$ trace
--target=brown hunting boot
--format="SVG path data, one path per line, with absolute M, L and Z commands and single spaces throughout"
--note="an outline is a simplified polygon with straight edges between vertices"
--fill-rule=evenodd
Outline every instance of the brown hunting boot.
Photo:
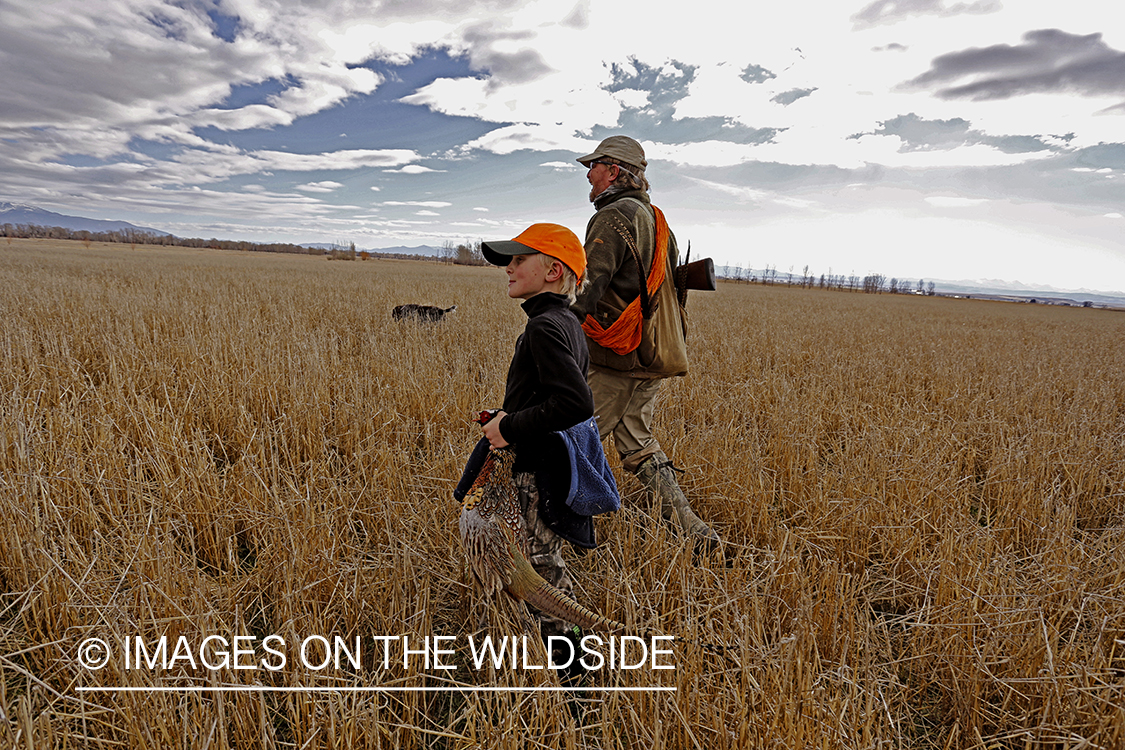
M 670 522 L 675 521 L 683 531 L 696 537 L 711 548 L 721 543 L 721 539 L 693 510 L 689 502 L 679 486 L 674 472 L 678 471 L 664 453 L 658 451 L 638 467 L 636 476 L 652 496 L 659 499 L 662 518 Z

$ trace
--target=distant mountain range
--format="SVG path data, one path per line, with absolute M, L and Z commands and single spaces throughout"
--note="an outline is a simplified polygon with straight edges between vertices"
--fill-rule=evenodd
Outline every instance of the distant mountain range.
M 92 219 L 65 215 L 32 206 L 0 202 L 0 224 L 27 224 L 48 227 L 60 227 L 76 231 L 106 232 L 115 231 L 137 231 L 160 236 L 166 236 L 170 233 L 147 227 L 140 227 L 127 222 Z
M 1078 303 L 1090 302 L 1094 304 L 1120 307 L 1125 305 L 1125 292 L 1109 291 L 1098 291 L 1085 289 L 1073 290 L 1062 289 L 1048 285 L 1031 286 L 1020 283 L 994 279 L 979 279 L 977 280 L 935 280 L 935 288 L 948 295 L 962 295 L 980 298 L 990 298 L 1001 299 L 1014 298 L 1024 300 L 1034 299 L 1041 302 Z

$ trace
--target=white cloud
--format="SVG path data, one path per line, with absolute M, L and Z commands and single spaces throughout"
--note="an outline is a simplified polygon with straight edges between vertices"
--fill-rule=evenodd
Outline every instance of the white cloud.
M 990 202 L 986 199 L 976 199 L 953 196 L 927 196 L 924 200 L 932 205 L 939 207 L 951 207 L 951 208 L 976 206 Z
M 425 19 L 426 5 L 419 4 L 420 20 L 413 22 L 397 22 L 380 24 L 374 18 L 367 22 L 357 19 L 355 23 L 341 25 L 339 29 L 331 28 L 322 29 L 316 33 L 327 48 L 333 50 L 337 58 L 346 64 L 358 64 L 368 59 L 373 55 L 398 65 L 407 64 L 429 40 L 437 40 L 445 37 L 455 28 L 452 24 L 442 21 Z M 377 4 L 371 4 L 372 17 L 381 11 Z M 455 17 L 454 13 L 446 13 L 446 17 Z
M 191 141 L 191 128 L 208 125 L 227 130 L 285 126 L 298 116 L 318 112 L 353 95 L 372 92 L 380 80 L 371 70 L 349 66 L 358 61 L 342 57 L 315 32 L 324 21 L 293 5 L 284 14 L 256 0 L 234 0 L 215 9 L 239 15 L 242 32 L 229 44 L 213 34 L 211 21 L 199 5 L 146 0 L 123 3 L 91 3 L 84 0 L 59 0 L 46 5 L 7 4 L 0 32 L 0 56 L 5 72 L 5 85 L 0 90 L 0 112 L 5 112 L 0 131 L 27 137 L 29 128 L 59 132 L 65 140 L 81 140 L 83 135 L 120 133 L 124 143 L 133 135 L 177 142 Z M 267 103 L 231 109 L 216 108 L 237 86 L 256 84 L 271 80 L 285 80 L 289 83 Z
M 212 126 L 224 131 L 239 131 L 257 128 L 266 128 L 291 124 L 296 117 L 292 114 L 268 105 L 252 105 L 236 109 L 218 109 L 212 108 L 200 110 L 189 118 L 194 126 Z
M 444 201 L 385 201 L 380 205 L 391 206 L 409 206 L 431 208 L 445 208 L 453 205 L 452 203 Z
M 384 169 L 383 171 L 387 173 L 396 173 L 412 175 L 416 175 L 429 173 L 442 172 L 447 170 L 438 170 L 420 165 L 410 164 L 397 169 Z
M 376 88 L 379 82 L 378 76 L 370 70 L 359 68 L 353 69 L 340 68 L 336 69 L 320 70 L 306 78 L 301 86 L 288 88 L 271 99 L 277 108 L 297 116 L 312 114 L 322 111 L 342 101 L 350 95 L 370 93 Z
M 503 227 L 515 228 L 516 227 L 525 227 L 522 223 L 510 221 L 499 221 L 481 218 L 471 221 L 455 221 L 449 223 L 453 226 L 476 228 L 486 228 L 490 230 L 494 228 Z
M 366 167 L 395 166 L 408 163 L 418 157 L 414 152 L 402 150 L 347 150 L 308 154 L 297 154 L 279 151 L 258 151 L 246 153 L 232 153 L 192 150 L 173 157 L 174 164 L 155 164 L 137 176 L 157 184 L 187 184 L 193 182 L 217 182 L 237 175 L 254 174 L 266 174 L 275 171 L 343 171 Z
M 643 108 L 649 103 L 649 92 L 635 89 L 626 89 L 614 92 L 613 96 L 623 107 L 634 108 Z
M 587 152 L 596 146 L 598 141 L 584 138 L 563 126 L 555 124 L 541 125 L 529 125 L 525 124 L 498 128 L 477 139 L 466 144 L 462 149 L 470 151 L 479 149 L 502 155 L 524 150 L 537 151 L 564 150 L 579 153 Z
M 346 170 L 364 167 L 374 167 L 403 164 L 418 158 L 414 152 L 405 150 L 365 150 L 361 149 L 309 154 L 298 154 L 276 151 L 257 151 L 251 156 L 262 163 L 263 168 L 298 171 L 325 170 Z
M 768 191 L 739 185 L 722 183 L 693 177 L 688 177 L 690 181 L 702 189 L 718 192 L 731 197 L 741 203 L 759 203 L 767 200 L 776 195 Z
M 298 186 L 294 189 L 312 193 L 330 193 L 344 186 L 342 183 L 331 181 L 322 181 L 320 182 L 309 183 Z

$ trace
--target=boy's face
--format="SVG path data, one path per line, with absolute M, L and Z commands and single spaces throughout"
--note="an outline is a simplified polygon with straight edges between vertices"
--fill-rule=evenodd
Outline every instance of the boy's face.
M 505 270 L 508 276 L 508 297 L 526 300 L 541 292 L 550 290 L 551 285 L 560 277 L 559 271 L 540 254 L 513 255 Z

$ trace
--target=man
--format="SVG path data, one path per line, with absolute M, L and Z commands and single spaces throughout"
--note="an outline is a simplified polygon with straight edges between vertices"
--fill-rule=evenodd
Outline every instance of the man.
M 660 211 L 650 203 L 644 150 L 636 140 L 625 136 L 612 136 L 602 141 L 594 152 L 576 160 L 588 169 L 590 199 L 596 210 L 586 230 L 587 281 L 571 308 L 583 322 L 590 351 L 589 384 L 595 401 L 595 414 L 603 441 L 611 433 L 625 469 L 635 474 L 660 507 L 663 518 L 678 524 L 682 530 L 713 546 L 720 541 L 718 535 L 695 513 L 678 484 L 675 468 L 652 433 L 653 410 L 662 378 L 687 374 L 685 322 L 674 284 L 674 270 L 678 262 L 678 247 Z

